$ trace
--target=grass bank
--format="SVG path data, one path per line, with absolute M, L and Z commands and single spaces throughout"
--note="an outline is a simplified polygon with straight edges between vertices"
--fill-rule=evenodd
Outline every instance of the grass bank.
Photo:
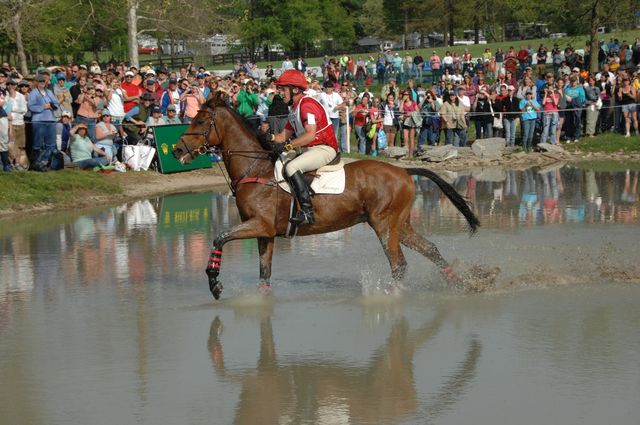
M 215 168 L 165 175 L 154 172 L 136 172 L 101 174 L 67 169 L 48 173 L 26 172 L 0 173 L 0 218 L 20 216 L 29 212 L 48 211 L 55 209 L 65 210 L 90 208 L 134 198 L 143 198 L 162 193 L 172 193 L 193 190 L 210 190 L 216 182 L 224 185 L 225 181 L 220 170 Z M 612 163 L 624 168 L 630 167 L 622 163 L 637 161 L 640 150 L 640 137 L 627 138 L 616 134 L 605 134 L 592 138 L 583 138 L 580 143 L 563 146 L 571 152 L 580 153 L 582 162 L 593 160 L 592 167 L 604 165 L 605 169 L 610 168 Z M 357 154 L 357 139 L 352 136 L 351 143 L 352 153 L 344 157 L 356 159 L 372 159 L 371 157 Z M 377 160 L 396 162 L 380 156 Z M 604 164 L 609 160 L 611 164 Z
M 48 205 L 66 205 L 72 202 L 77 202 L 82 206 L 86 206 L 96 197 L 121 194 L 122 190 L 120 179 L 100 174 L 75 170 L 62 170 L 55 172 L 40 173 L 36 172 L 22 172 L 0 173 L 0 210 L 18 210 L 22 208 L 30 208 Z

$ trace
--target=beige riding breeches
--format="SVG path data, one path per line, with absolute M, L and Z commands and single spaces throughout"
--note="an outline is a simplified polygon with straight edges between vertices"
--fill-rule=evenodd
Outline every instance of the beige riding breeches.
M 328 164 L 336 157 L 337 153 L 332 147 L 325 145 L 318 145 L 310 147 L 306 152 L 299 155 L 294 159 L 285 164 L 285 171 L 287 176 L 291 176 L 298 171 L 303 173 L 317 169 Z

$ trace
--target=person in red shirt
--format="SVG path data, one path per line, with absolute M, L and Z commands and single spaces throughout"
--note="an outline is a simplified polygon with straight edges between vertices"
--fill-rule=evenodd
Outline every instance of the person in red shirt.
M 338 146 L 331 120 L 323 106 L 315 99 L 305 94 L 307 87 L 307 82 L 303 73 L 296 70 L 286 70 L 276 82 L 276 86 L 282 91 L 284 102 L 290 106 L 291 110 L 287 124 L 282 132 L 272 137 L 274 152 L 280 154 L 285 151 L 297 151 L 303 147 L 308 149 L 285 164 L 284 171 L 300 204 L 300 209 L 295 217 L 291 217 L 291 222 L 298 225 L 309 225 L 315 222 L 310 190 L 304 178 L 303 173 L 320 168 L 334 160 L 338 154 Z
M 136 106 L 143 91 L 139 86 L 133 82 L 134 74 L 132 71 L 125 72 L 124 82 L 120 85 L 124 95 L 124 109 L 125 113 L 129 112 L 134 106 Z
M 526 47 L 522 45 L 518 53 L 518 57 L 519 63 L 520 73 L 523 74 L 526 66 L 529 65 L 529 58 L 530 54 Z

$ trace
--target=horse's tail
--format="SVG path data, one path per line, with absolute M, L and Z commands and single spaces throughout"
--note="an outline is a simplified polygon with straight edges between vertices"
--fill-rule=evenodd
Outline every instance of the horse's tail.
M 471 234 L 475 233 L 480 225 L 480 221 L 471 210 L 466 200 L 448 183 L 435 173 L 427 169 L 417 168 L 407 168 L 406 171 L 409 175 L 417 175 L 429 178 L 436 184 L 454 205 L 465 217 L 470 227 Z

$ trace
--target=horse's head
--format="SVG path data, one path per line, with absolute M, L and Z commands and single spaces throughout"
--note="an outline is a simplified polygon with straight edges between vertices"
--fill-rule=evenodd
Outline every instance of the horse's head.
M 196 157 L 220 146 L 222 139 L 223 130 L 221 125 L 216 123 L 220 108 L 224 105 L 223 93 L 216 93 L 212 98 L 201 106 L 201 108 L 191 122 L 189 126 L 176 145 L 172 152 L 175 158 L 179 160 L 181 164 L 189 164 Z

